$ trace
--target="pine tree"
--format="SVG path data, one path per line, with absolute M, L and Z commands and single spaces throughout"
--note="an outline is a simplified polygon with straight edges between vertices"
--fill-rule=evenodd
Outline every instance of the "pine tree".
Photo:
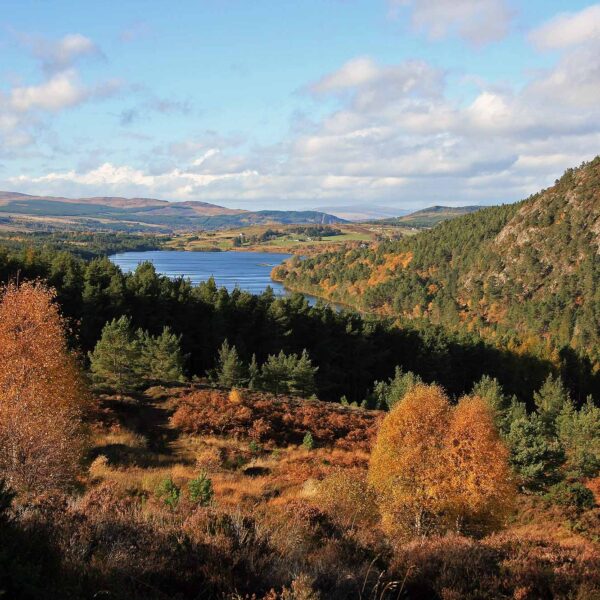
M 218 363 L 215 375 L 215 379 L 219 385 L 228 388 L 239 386 L 244 382 L 244 366 L 239 357 L 235 346 L 229 346 L 227 338 L 221 346 L 218 353 Z
M 556 432 L 556 420 L 565 405 L 570 401 L 568 392 L 566 390 L 560 377 L 554 378 L 549 375 L 540 390 L 534 394 L 534 401 L 543 426 L 545 431 L 548 436 L 553 436 Z
M 289 359 L 282 350 L 278 355 L 269 355 L 261 368 L 261 380 L 265 389 L 276 394 L 282 393 L 290 391 L 293 367 L 290 363 Z
M 269 355 L 266 362 L 261 367 L 261 377 L 262 385 L 269 391 L 276 393 L 293 393 L 307 397 L 316 390 L 315 377 L 318 367 L 313 367 L 308 353 L 305 349 L 300 356 L 293 354 L 287 355 L 282 351 L 276 355 Z
M 248 388 L 252 390 L 257 390 L 260 386 L 260 369 L 257 362 L 256 355 L 257 354 L 253 354 L 250 363 L 248 367 Z
M 563 455 L 558 446 L 547 439 L 543 422 L 537 413 L 532 415 L 519 418 L 512 422 L 507 437 L 507 442 L 511 451 L 510 462 L 520 477 L 523 489 L 538 490 L 543 488 L 554 481 L 556 476 L 556 471 L 563 459 Z
M 367 407 L 382 409 L 392 409 L 397 403 L 401 401 L 408 392 L 414 387 L 423 383 L 421 378 L 417 375 L 410 371 L 405 373 L 401 367 L 396 366 L 395 370 L 394 377 L 387 382 L 383 381 L 376 381 L 371 394 L 366 403 Z
M 135 388 L 139 380 L 139 370 L 140 346 L 139 339 L 132 330 L 130 317 L 123 316 L 105 324 L 101 336 L 94 349 L 89 355 L 93 380 L 97 383 L 108 386 L 120 393 L 128 392 Z
M 577 477 L 595 477 L 600 470 L 600 408 L 596 407 L 591 397 L 588 397 L 587 401 L 578 412 L 571 401 L 565 404 L 556 421 L 557 425 L 557 435 L 567 455 L 567 466 Z
M 295 363 L 292 372 L 292 381 L 291 392 L 306 397 L 315 392 L 316 388 L 315 381 L 315 377 L 318 367 L 314 367 L 306 349 L 305 348 L 298 359 L 294 354 Z
M 474 385 L 471 395 L 484 399 L 492 411 L 494 417 L 494 421 L 499 430 L 505 434 L 508 430 L 510 425 L 506 424 L 508 413 L 510 409 L 510 401 L 504 394 L 502 387 L 497 379 L 484 375 L 479 382 Z
M 159 336 L 153 337 L 144 332 L 138 332 L 138 337 L 141 349 L 141 355 L 139 363 L 142 375 L 148 380 L 168 382 L 179 381 L 183 380 L 183 358 L 180 347 L 181 337 L 173 333 L 168 327 L 164 327 L 162 332 Z

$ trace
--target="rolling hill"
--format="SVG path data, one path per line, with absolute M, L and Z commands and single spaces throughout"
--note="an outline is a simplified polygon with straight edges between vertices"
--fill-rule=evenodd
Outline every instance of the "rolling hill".
M 600 367 L 600 163 L 598 157 L 576 169 L 569 169 L 555 185 L 515 204 L 480 209 L 405 239 L 335 252 L 288 264 L 276 270 L 275 277 L 292 289 L 305 291 L 373 313 L 392 316 L 404 324 L 435 323 L 455 331 L 474 332 L 502 347 L 524 352 L 534 352 L 556 362 L 569 351 L 592 360 L 593 368 Z
M 450 207 L 437 205 L 423 209 L 391 219 L 386 219 L 384 223 L 392 225 L 401 225 L 421 229 L 425 229 L 430 228 L 442 222 L 456 218 L 479 210 L 484 207 L 478 206 Z
M 233 209 L 198 201 L 174 202 L 149 198 L 131 198 L 111 197 L 73 198 L 41 196 L 34 196 L 13 192 L 0 192 L 0 227 L 22 229 L 60 229 L 128 231 L 133 232 L 148 231 L 158 233 L 168 233 L 180 230 L 211 230 L 269 223 L 282 224 L 332 224 L 345 221 L 333 215 L 317 211 L 282 211 L 274 210 L 252 211 Z

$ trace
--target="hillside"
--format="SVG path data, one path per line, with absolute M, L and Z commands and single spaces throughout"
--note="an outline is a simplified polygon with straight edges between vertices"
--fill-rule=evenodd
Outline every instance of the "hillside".
M 0 192 L 0 227 L 25 230 L 92 230 L 167 233 L 180 230 L 211 230 L 269 223 L 282 224 L 326 224 L 343 223 L 343 219 L 318 211 L 277 211 L 273 210 L 251 211 L 232 209 L 208 203 L 195 201 L 177 202 L 147 198 L 100 197 L 74 199 L 61 197 L 33 196 L 12 192 Z
M 391 219 L 386 219 L 384 223 L 400 225 L 422 229 L 430 228 L 442 222 L 456 218 L 479 210 L 484 207 L 478 206 L 450 207 L 444 206 L 433 206 L 428 208 L 423 209 Z
M 434 322 L 455 330 L 476 331 L 500 346 L 535 352 L 557 361 L 557 352 L 564 347 L 591 358 L 595 365 L 600 365 L 600 334 L 597 325 L 600 314 L 600 161 L 600 157 L 576 169 L 569 169 L 554 186 L 516 204 L 487 208 L 441 224 L 433 229 L 407 239 L 313 257 L 275 270 L 275 277 L 292 289 L 305 291 L 355 306 L 367 312 L 396 316 L 404 323 Z

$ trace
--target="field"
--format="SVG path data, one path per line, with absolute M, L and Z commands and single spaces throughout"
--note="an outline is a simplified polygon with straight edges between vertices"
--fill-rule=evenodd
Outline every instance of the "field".
M 324 227 L 320 235 L 310 234 L 310 230 L 315 226 L 282 225 L 274 224 L 239 228 L 216 231 L 207 231 L 181 234 L 176 236 L 165 244 L 167 248 L 192 251 L 225 251 L 229 250 L 292 253 L 310 255 L 329 250 L 343 244 L 360 244 L 386 239 L 395 239 L 416 233 L 413 228 L 374 224 L 339 224 Z

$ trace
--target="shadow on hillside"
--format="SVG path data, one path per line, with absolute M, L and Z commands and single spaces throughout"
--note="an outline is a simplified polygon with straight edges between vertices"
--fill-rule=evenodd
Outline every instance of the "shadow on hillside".
M 125 467 L 136 466 L 145 468 L 187 463 L 186 459 L 174 454 L 173 444 L 179 437 L 179 431 L 169 426 L 169 421 L 174 409 L 168 405 L 169 393 L 152 397 L 145 392 L 122 397 L 114 396 L 103 397 L 100 402 L 102 409 L 110 415 L 110 420 L 129 434 L 132 439 L 118 440 L 111 442 L 109 437 L 107 443 L 91 448 L 88 457 L 92 460 L 101 455 L 105 455 L 111 465 Z

